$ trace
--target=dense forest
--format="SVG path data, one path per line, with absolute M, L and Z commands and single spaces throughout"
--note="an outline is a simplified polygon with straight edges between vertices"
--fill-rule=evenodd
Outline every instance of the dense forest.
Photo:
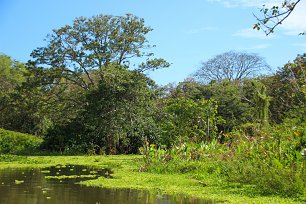
M 257 185 L 264 193 L 275 192 L 289 196 L 303 193 L 305 186 L 306 110 L 306 54 L 302 53 L 272 74 L 268 72 L 270 68 L 262 57 L 255 54 L 231 51 L 216 56 L 210 60 L 203 62 L 196 73 L 190 73 L 190 77 L 181 83 L 159 86 L 148 76 L 147 72 L 169 67 L 170 63 L 160 58 L 155 58 L 146 36 L 152 29 L 144 24 L 144 20 L 129 14 L 125 16 L 98 15 L 91 18 L 76 18 L 72 24 L 54 30 L 46 38 L 47 46 L 35 49 L 31 54 L 31 59 L 26 63 L 19 62 L 4 54 L 0 54 L 0 128 L 34 135 L 43 140 L 39 148 L 41 153 L 80 154 L 144 154 L 144 161 L 141 171 L 170 172 L 190 172 L 194 171 L 213 172 L 226 177 L 229 181 Z

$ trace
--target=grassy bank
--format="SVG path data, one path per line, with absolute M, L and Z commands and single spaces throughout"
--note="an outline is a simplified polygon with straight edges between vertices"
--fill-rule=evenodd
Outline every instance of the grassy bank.
M 252 193 L 252 187 L 235 185 L 226 183 L 224 185 L 220 185 L 221 180 L 219 178 L 212 175 L 203 175 L 201 180 L 195 179 L 195 175 L 187 174 L 163 174 L 144 172 L 139 172 L 139 168 L 141 165 L 142 156 L 123 155 L 117 156 L 27 156 L 18 156 L 0 155 L 0 168 L 39 168 L 51 166 L 59 164 L 65 165 L 69 164 L 78 165 L 84 165 L 100 167 L 109 167 L 114 171 L 112 179 L 101 177 L 95 180 L 83 182 L 84 185 L 111 188 L 129 188 L 143 190 L 149 190 L 156 193 L 177 194 L 182 194 L 211 200 L 222 201 L 229 203 L 303 203 L 303 199 L 296 200 L 287 198 L 275 197 L 267 197 L 257 196 Z
M 0 128 L 0 154 L 8 154 L 27 155 L 32 154 L 36 152 L 39 148 L 43 141 L 44 140 L 40 137 L 31 135 L 18 132 L 11 131 L 3 129 Z

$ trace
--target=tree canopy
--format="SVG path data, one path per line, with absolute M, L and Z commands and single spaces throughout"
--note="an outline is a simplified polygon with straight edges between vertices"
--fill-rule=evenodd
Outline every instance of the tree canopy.
M 151 101 L 154 97 L 154 82 L 142 72 L 170 66 L 170 64 L 163 59 L 152 58 L 153 54 L 147 50 L 152 47 L 145 37 L 152 29 L 144 25 L 144 19 L 128 14 L 123 16 L 100 15 L 89 18 L 80 17 L 75 19 L 72 25 L 67 25 L 61 28 L 53 30 L 53 33 L 47 36 L 47 45 L 34 50 L 31 55 L 35 59 L 27 63 L 28 69 L 37 77 L 31 77 L 25 84 L 38 87 L 45 92 L 42 97 L 49 96 L 48 100 L 54 102 L 52 107 L 46 103 L 41 108 L 53 113 L 46 115 L 51 123 L 46 134 L 45 148 L 58 151 L 69 148 L 70 149 L 78 148 L 88 151 L 112 153 L 126 153 L 137 152 L 143 140 L 147 118 L 150 118 Z M 135 63 L 137 57 L 144 61 L 136 67 L 132 67 L 131 62 Z M 58 118 L 56 113 L 63 113 L 62 118 Z
M 269 76 L 256 76 L 269 68 L 264 59 L 256 54 L 231 51 L 223 53 L 203 63 L 194 75 L 196 79 L 190 78 L 176 85 L 159 87 L 144 71 L 153 70 L 170 65 L 163 59 L 152 59 L 153 54 L 147 51 L 151 47 L 145 37 L 152 29 L 144 25 L 144 20 L 130 14 L 124 16 L 97 15 L 91 18 L 76 18 L 73 24 L 54 30 L 47 38 L 47 46 L 35 49 L 32 53 L 33 59 L 26 64 L 16 61 L 5 55 L 0 55 L 0 128 L 44 136 L 43 150 L 70 153 L 106 154 L 137 153 L 140 147 L 147 143 L 169 147 L 187 142 L 195 143 L 216 141 L 223 143 L 235 141 L 227 136 L 238 130 L 253 132 L 259 128 L 269 128 L 272 124 L 282 123 L 291 115 L 300 120 L 304 120 L 302 116 L 305 112 L 305 55 L 299 55 L 293 62 L 289 62 L 276 73 Z M 137 60 L 139 67 L 132 66 Z
M 1 90 L 3 91 L 7 89 L 11 89 L 15 87 L 17 85 L 22 83 L 25 79 L 23 75 L 26 71 L 24 64 L 21 63 L 17 61 L 13 60 L 8 56 L 4 54 L 0 54 L 0 92 Z
M 124 66 L 129 67 L 132 58 L 136 58 L 147 57 L 147 61 L 141 64 L 139 70 L 142 71 L 148 69 L 156 69 L 162 67 L 167 67 L 171 64 L 162 59 L 150 59 L 154 55 L 145 50 L 152 47 L 147 41 L 146 36 L 152 29 L 144 25 L 144 19 L 135 16 L 130 13 L 125 16 L 99 15 L 90 18 L 80 17 L 75 19 L 72 25 L 67 25 L 53 31 L 47 38 L 47 47 L 40 47 L 34 50 L 31 54 L 35 61 L 36 66 L 51 67 L 49 68 L 57 69 L 66 80 L 86 89 L 92 86 L 97 82 L 94 78 L 102 79 L 101 70 L 113 65 Z M 96 70 L 95 75 L 91 70 Z
M 239 80 L 250 77 L 254 77 L 260 73 L 258 72 L 269 69 L 269 65 L 265 61 L 264 59 L 256 54 L 251 54 L 240 52 L 229 51 L 225 53 L 218 55 L 211 59 L 207 61 L 202 63 L 201 67 L 198 69 L 194 75 L 197 79 L 204 83 L 208 83 L 212 81 L 220 82 L 223 80 L 227 80 L 232 81 Z

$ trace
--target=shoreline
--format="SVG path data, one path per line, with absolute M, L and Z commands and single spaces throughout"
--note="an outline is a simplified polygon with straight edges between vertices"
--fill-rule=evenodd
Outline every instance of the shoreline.
M 195 179 L 189 174 L 161 174 L 146 172 L 139 172 L 139 167 L 141 163 L 142 155 L 123 155 L 101 156 L 13 156 L 7 155 L 7 161 L 2 157 L 0 161 L 0 169 L 11 168 L 42 168 L 60 164 L 65 165 L 71 164 L 76 165 L 83 165 L 104 168 L 110 168 L 114 173 L 112 174 L 113 178 L 108 178 L 100 177 L 97 179 L 80 182 L 81 185 L 97 187 L 121 189 L 131 189 L 148 191 L 154 194 L 160 195 L 164 194 L 184 196 L 206 200 L 210 200 L 214 202 L 231 203 L 290 203 L 294 204 L 303 203 L 302 201 L 296 201 L 292 198 L 285 198 L 273 196 L 261 196 L 247 195 L 252 191 L 252 186 L 235 186 L 227 184 L 222 185 L 218 184 L 217 178 L 207 177 L 207 182 L 204 183 Z

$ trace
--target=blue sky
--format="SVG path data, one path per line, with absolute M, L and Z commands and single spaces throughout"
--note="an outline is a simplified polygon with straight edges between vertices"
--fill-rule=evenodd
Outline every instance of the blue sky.
M 46 45 L 44 39 L 52 30 L 71 23 L 74 18 L 82 16 L 89 17 L 99 14 L 124 15 L 128 12 L 145 19 L 145 24 L 155 29 L 148 36 L 149 43 L 157 46 L 153 50 L 156 57 L 164 58 L 173 64 L 170 68 L 153 72 L 149 74 L 160 86 L 169 83 L 182 81 L 199 68 L 200 63 L 229 50 L 244 51 L 250 53 L 256 53 L 265 58 L 268 64 L 275 70 L 287 62 L 292 60 L 299 54 L 306 53 L 306 36 L 298 36 L 299 33 L 306 30 L 306 1 L 302 0 L 293 14 L 277 29 L 275 34 L 267 37 L 261 32 L 251 30 L 253 25 L 256 21 L 252 13 L 258 14 L 261 5 L 277 2 L 277 0 L 160 0 L 31 0 L 0 0 L 0 53 L 4 53 L 19 61 L 25 62 L 29 59 L 31 51 L 37 47 Z

